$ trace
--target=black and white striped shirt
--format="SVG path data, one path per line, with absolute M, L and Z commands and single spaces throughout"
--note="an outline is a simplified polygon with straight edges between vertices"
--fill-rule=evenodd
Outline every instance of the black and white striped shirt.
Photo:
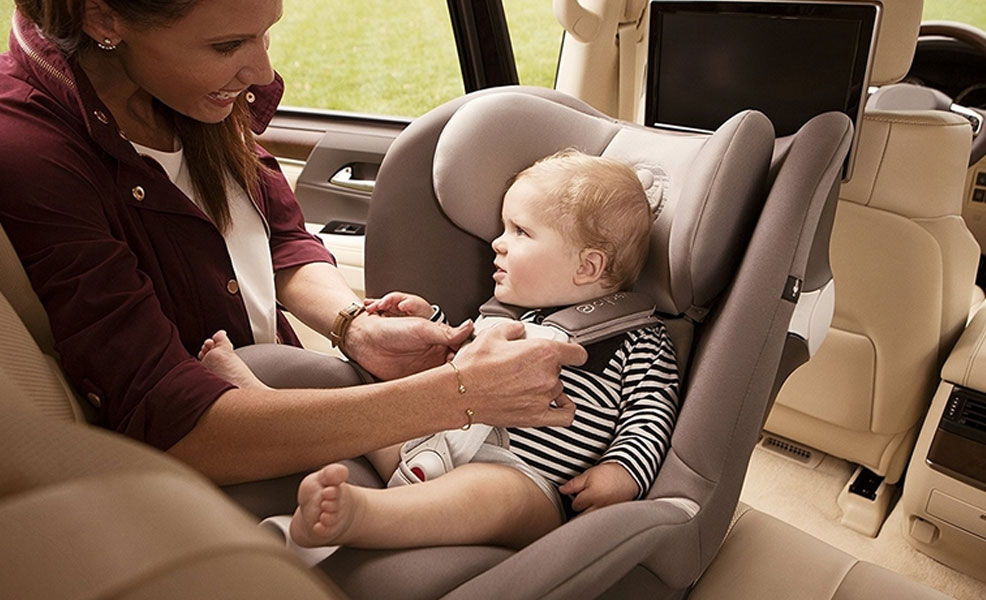
M 673 346 L 663 323 L 652 327 L 634 330 L 586 347 L 590 359 L 581 367 L 562 367 L 561 378 L 565 393 L 576 405 L 574 423 L 567 427 L 509 428 L 510 449 L 548 480 L 559 486 L 600 462 L 617 462 L 626 468 L 639 486 L 641 498 L 649 490 L 667 453 L 678 412 L 678 393 L 679 379 Z M 537 322 L 538 311 L 531 311 L 520 317 L 522 322 Z
M 563 366 L 560 378 L 566 395 L 577 405 L 574 422 L 567 427 L 509 428 L 510 450 L 543 476 L 558 487 L 599 462 L 615 462 L 627 469 L 639 487 L 638 498 L 644 496 L 650 488 L 667 453 L 678 412 L 679 378 L 673 345 L 663 323 L 631 331 L 585 347 L 590 357 L 582 367 Z M 545 315 L 532 309 L 520 317 L 521 322 L 539 324 Z M 435 321 L 444 317 L 436 307 Z

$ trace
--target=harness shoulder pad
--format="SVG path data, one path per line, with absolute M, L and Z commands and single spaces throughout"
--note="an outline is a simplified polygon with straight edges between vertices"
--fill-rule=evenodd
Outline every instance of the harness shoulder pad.
M 584 345 L 600 341 L 636 329 L 655 325 L 661 321 L 655 315 L 655 302 L 646 295 L 638 292 L 617 292 L 607 296 L 565 308 L 551 315 L 542 324 L 558 328 L 567 333 L 572 341 Z

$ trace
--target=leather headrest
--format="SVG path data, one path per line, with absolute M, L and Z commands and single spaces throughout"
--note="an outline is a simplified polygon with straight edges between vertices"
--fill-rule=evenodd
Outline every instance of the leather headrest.
M 729 280 L 761 206 L 766 175 L 773 147 L 773 129 L 768 119 L 757 111 L 746 111 L 731 118 L 712 135 L 652 129 L 577 110 L 537 96 L 507 92 L 478 97 L 462 106 L 449 120 L 439 138 L 434 157 L 433 176 L 435 194 L 445 214 L 458 227 L 489 242 L 502 231 L 499 215 L 502 197 L 511 178 L 539 159 L 570 146 L 587 153 L 621 159 L 634 167 L 650 187 L 646 190 L 657 215 L 651 238 L 651 253 L 636 289 L 653 296 L 660 312 L 673 315 L 686 314 L 700 319 Z
M 877 33 L 874 50 L 869 85 L 877 86 L 895 83 L 903 79 L 910 67 L 916 46 L 923 8 L 923 0 L 827 0 L 841 2 L 857 2 L 876 3 L 880 5 L 877 26 Z

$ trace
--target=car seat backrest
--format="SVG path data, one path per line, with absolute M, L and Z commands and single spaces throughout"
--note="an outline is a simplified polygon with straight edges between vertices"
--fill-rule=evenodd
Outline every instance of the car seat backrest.
M 328 580 L 302 565 L 278 540 L 216 490 L 213 484 L 177 461 L 123 436 L 84 425 L 54 422 L 22 406 L 5 406 L 0 426 L 0 565 L 0 589 L 4 598 L 57 598 L 67 600 L 106 598 L 152 600 L 178 598 L 286 598 L 327 600 L 344 597 Z
M 4 230 L 0 226 L 0 291 L 20 318 L 39 348 L 46 354 L 56 356 L 53 337 L 47 315 L 40 301 L 34 291 L 19 259 Z
M 960 215 L 971 142 L 971 128 L 965 117 L 942 110 L 931 110 L 941 99 L 900 85 L 890 85 L 870 97 L 861 120 L 852 176 L 841 187 L 830 249 L 831 265 L 836 285 L 833 324 L 817 355 L 788 379 L 766 424 L 766 430 L 864 466 L 894 483 L 901 477 L 922 419 L 939 378 L 939 368 L 966 323 L 973 298 L 979 248 Z M 920 23 L 920 2 L 904 1 L 883 6 L 871 85 L 893 84 L 905 76 L 915 49 Z
M 438 138 L 433 166 L 434 192 L 444 214 L 461 229 L 489 242 L 501 232 L 500 203 L 512 177 L 539 159 L 571 146 L 589 154 L 618 158 L 636 169 L 645 186 L 656 217 L 652 232 L 650 258 L 635 289 L 650 294 L 662 314 L 701 319 L 730 278 L 762 204 L 766 175 L 773 146 L 773 129 L 765 116 L 753 110 L 738 114 L 710 135 L 650 129 L 584 112 L 535 96 L 518 93 L 504 93 L 475 99 L 454 113 Z M 510 123 L 525 123 L 524 127 L 511 127 Z
M 6 287 L 11 280 L 9 271 L 2 280 L 3 292 L 0 296 L 0 330 L 3 334 L 0 338 L 0 404 L 5 410 L 12 404 L 29 405 L 46 416 L 59 420 L 72 421 L 84 421 L 85 417 L 68 384 L 55 357 L 41 351 L 35 339 L 28 330 L 21 315 L 8 300 Z

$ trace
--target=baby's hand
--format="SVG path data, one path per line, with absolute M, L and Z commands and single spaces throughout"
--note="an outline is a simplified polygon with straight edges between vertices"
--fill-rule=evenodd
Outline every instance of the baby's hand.
M 394 291 L 387 294 L 379 299 L 364 299 L 364 306 L 368 313 L 389 317 L 402 317 L 413 316 L 425 318 L 430 318 L 434 312 L 431 304 L 421 297 L 407 293 Z
M 576 512 L 587 512 L 616 503 L 635 499 L 639 491 L 638 485 L 626 469 L 616 462 L 604 462 L 588 469 L 558 488 L 560 493 L 575 496 L 571 506 Z

